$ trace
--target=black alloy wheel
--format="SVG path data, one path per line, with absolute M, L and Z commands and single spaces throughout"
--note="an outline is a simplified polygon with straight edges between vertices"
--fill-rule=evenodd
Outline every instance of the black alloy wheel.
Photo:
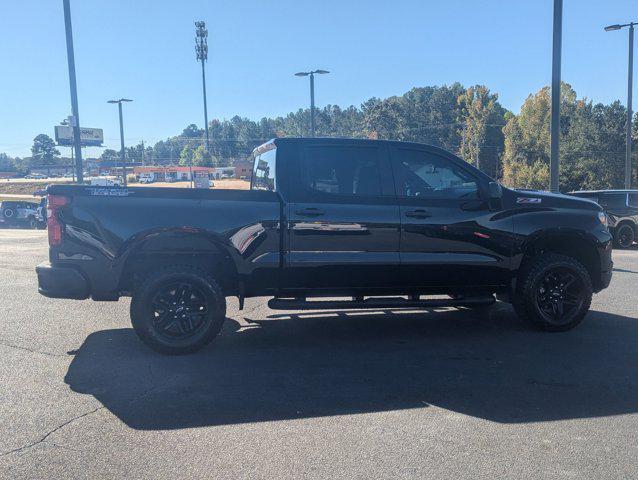
M 560 266 L 550 269 L 546 271 L 541 279 L 537 284 L 536 292 L 534 301 L 536 309 L 545 322 L 552 325 L 560 326 L 570 323 L 575 316 L 581 309 L 585 298 L 583 281 L 578 274 L 567 267 Z
M 192 353 L 204 347 L 218 335 L 225 319 L 226 307 L 224 294 L 216 281 L 209 273 L 192 266 L 184 265 L 172 265 L 157 270 L 146 277 L 133 292 L 130 311 L 132 324 L 137 335 L 147 345 L 160 353 L 174 355 Z
M 591 304 L 593 289 L 590 274 L 583 264 L 576 259 L 566 255 L 549 252 L 545 252 L 528 260 L 521 270 L 517 279 L 517 289 L 512 298 L 513 307 L 519 317 L 540 330 L 556 332 L 569 330 L 583 321 Z
M 168 339 L 185 338 L 195 335 L 206 323 L 209 307 L 207 298 L 198 286 L 187 283 L 173 283 L 165 286 L 157 292 L 152 300 L 153 322 L 154 328 L 159 335 Z

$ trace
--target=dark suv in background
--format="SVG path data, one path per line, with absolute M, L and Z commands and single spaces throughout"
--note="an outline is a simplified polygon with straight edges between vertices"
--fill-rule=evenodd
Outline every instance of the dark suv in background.
M 593 200 L 604 208 L 609 220 L 609 227 L 614 239 L 615 245 L 620 248 L 630 248 L 638 237 L 638 190 L 602 190 L 598 191 L 579 191 L 569 193 L 572 195 Z
M 37 229 L 36 228 L 44 228 L 46 219 L 43 214 L 37 203 L 26 201 L 2 201 L 0 204 L 0 226 Z

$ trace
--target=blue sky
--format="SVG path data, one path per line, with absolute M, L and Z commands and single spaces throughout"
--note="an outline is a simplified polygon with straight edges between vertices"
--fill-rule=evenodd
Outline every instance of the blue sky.
M 283 114 L 308 104 L 308 81 L 291 75 L 298 70 L 318 68 L 333 72 L 316 80 L 316 104 L 358 105 L 371 96 L 384 97 L 401 94 L 415 86 L 448 84 L 457 81 L 466 85 L 485 84 L 500 95 L 501 103 L 516 112 L 527 95 L 550 83 L 552 0 L 314 0 L 154 0 L 71 0 L 81 121 L 83 126 L 104 128 L 106 146 L 118 148 L 117 108 L 105 102 L 110 98 L 129 97 L 136 101 L 125 106 L 125 143 L 153 142 L 178 133 L 189 123 L 203 125 L 200 70 L 194 54 L 194 20 L 206 20 L 209 31 L 209 61 L 207 66 L 210 118 L 229 118 L 236 114 L 255 119 Z M 0 98 L 3 111 L 0 117 L 0 152 L 27 156 L 34 137 L 41 132 L 53 136 L 53 126 L 70 113 L 62 0 L 31 0 L 19 2 L 3 2 L 0 24 Z M 638 20 L 638 5 L 632 0 L 564 0 L 563 79 L 571 83 L 579 94 L 603 103 L 626 98 L 627 31 L 604 33 L 603 25 Z M 88 156 L 99 154 L 98 149 L 89 149 Z

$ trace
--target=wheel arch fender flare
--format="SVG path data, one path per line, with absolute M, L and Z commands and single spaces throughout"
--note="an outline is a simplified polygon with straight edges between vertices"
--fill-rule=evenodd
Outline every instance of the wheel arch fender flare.
M 193 265 L 205 270 L 212 269 L 209 273 L 213 274 L 225 289 L 236 290 L 239 277 L 236 262 L 233 256 L 232 247 L 226 243 L 222 237 L 216 233 L 190 227 L 176 227 L 155 230 L 142 233 L 132 238 L 123 245 L 114 261 L 114 267 L 119 277 L 120 288 L 126 289 L 128 282 L 135 276 L 146 273 L 168 264 L 178 264 Z

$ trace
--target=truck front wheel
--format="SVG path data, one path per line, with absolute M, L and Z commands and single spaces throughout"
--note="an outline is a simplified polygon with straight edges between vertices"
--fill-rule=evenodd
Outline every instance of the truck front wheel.
M 514 297 L 513 305 L 516 312 L 519 316 L 541 330 L 550 331 L 563 331 L 571 329 L 580 323 L 584 318 L 589 309 L 592 298 L 592 285 L 590 275 L 584 266 L 574 258 L 558 254 L 546 253 L 531 260 L 522 270 L 519 277 L 517 291 Z
M 133 293 L 130 310 L 132 325 L 137 335 L 146 345 L 163 354 L 176 355 L 195 352 L 211 342 L 220 331 L 226 314 L 225 298 L 219 286 L 212 276 L 196 268 L 188 266 L 171 266 L 159 270 L 149 275 Z

